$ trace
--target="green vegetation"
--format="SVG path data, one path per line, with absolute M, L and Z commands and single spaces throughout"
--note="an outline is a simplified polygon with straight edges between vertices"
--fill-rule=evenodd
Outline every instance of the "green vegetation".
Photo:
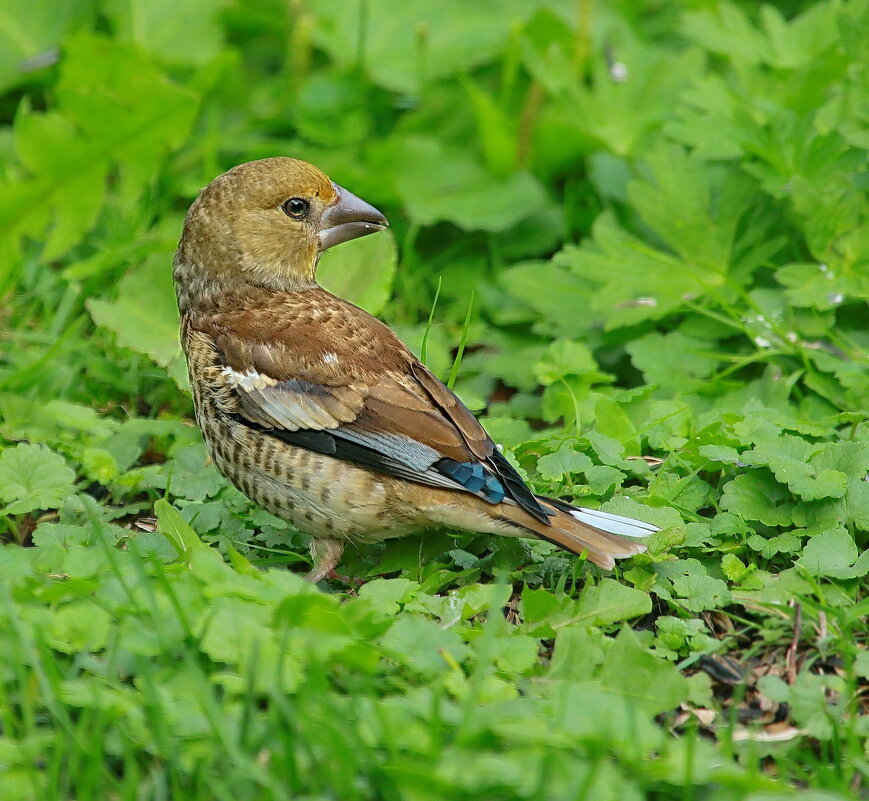
M 869 4 L 863 0 L 776 3 L 632 0 L 297 0 L 98 0 L 0 4 L 0 537 L 0 797 L 5 801 L 397 799 L 831 801 L 869 795 L 869 591 L 869 425 L 869 221 Z M 307 538 L 254 506 L 216 475 L 192 421 L 169 272 L 183 214 L 200 187 L 234 163 L 277 154 L 305 157 L 390 216 L 392 232 L 341 246 L 322 260 L 323 283 L 385 318 L 460 393 L 539 490 L 660 524 L 645 553 L 608 576 L 547 544 L 444 533 L 353 550 L 340 571 L 358 579 L 306 585 Z

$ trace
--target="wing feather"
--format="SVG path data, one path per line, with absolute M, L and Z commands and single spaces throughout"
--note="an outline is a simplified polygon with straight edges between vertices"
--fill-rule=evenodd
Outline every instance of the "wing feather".
M 471 492 L 491 503 L 514 502 L 543 523 L 549 523 L 549 515 L 465 405 L 378 320 L 320 290 L 312 290 L 310 298 L 296 292 L 273 301 L 271 306 L 220 312 L 203 324 L 225 365 L 221 374 L 234 391 L 237 402 L 234 415 L 239 421 L 282 439 L 416 482 Z

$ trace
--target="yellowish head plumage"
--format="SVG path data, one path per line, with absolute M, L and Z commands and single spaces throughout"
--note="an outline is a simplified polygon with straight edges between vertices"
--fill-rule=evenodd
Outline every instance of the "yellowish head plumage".
M 251 285 L 276 290 L 292 290 L 313 285 L 319 253 L 335 244 L 382 229 L 388 223 L 381 213 L 335 184 L 318 168 L 301 160 L 278 157 L 249 162 L 235 167 L 212 181 L 201 193 L 188 212 L 175 261 L 175 278 L 182 308 L 197 301 L 206 302 L 216 293 Z

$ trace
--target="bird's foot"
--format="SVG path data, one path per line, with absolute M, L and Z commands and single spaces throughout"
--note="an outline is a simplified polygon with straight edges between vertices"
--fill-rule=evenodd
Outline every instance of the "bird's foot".
M 352 587 L 357 588 L 361 586 L 365 583 L 365 579 L 349 575 L 342 575 L 338 573 L 333 568 L 326 577 L 332 580 L 337 581 Z
M 311 538 L 310 550 L 314 565 L 305 578 L 312 583 L 316 583 L 333 574 L 341 558 L 344 548 L 344 541 L 326 538 Z

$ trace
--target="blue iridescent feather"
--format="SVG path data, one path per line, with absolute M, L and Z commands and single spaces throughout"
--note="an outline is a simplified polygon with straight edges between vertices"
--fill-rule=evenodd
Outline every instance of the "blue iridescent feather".
M 449 459 L 442 459 L 436 465 L 438 470 L 471 492 L 479 495 L 490 503 L 495 504 L 499 503 L 505 498 L 505 488 L 499 479 L 484 468 L 480 462 L 468 462 L 462 463 Z

